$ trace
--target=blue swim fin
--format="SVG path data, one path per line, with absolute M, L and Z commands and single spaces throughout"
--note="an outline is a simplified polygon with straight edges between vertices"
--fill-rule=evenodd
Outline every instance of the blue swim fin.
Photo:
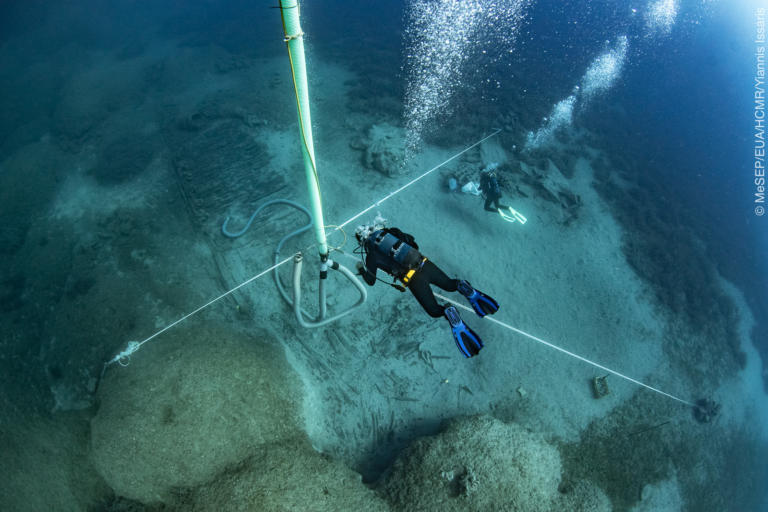
M 458 282 L 458 291 L 468 300 L 478 316 L 483 317 L 488 314 L 492 314 L 498 311 L 499 305 L 494 299 L 475 289 L 465 279 Z
M 449 322 L 458 348 L 467 359 L 478 354 L 483 347 L 483 344 L 479 336 L 466 325 L 461 318 L 458 312 L 454 306 L 450 306 L 444 309 L 444 315 Z

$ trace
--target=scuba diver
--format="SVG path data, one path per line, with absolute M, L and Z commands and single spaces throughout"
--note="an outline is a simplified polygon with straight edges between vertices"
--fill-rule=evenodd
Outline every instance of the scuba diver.
M 358 272 L 369 286 L 373 286 L 377 280 L 384 282 L 376 276 L 379 268 L 403 284 L 385 283 L 403 292 L 408 288 L 427 313 L 434 318 L 444 317 L 448 320 L 457 346 L 464 356 L 468 358 L 478 354 L 483 347 L 480 337 L 464 323 L 455 306 L 438 304 L 430 285 L 434 285 L 448 292 L 459 291 L 469 302 L 479 317 L 495 313 L 499 308 L 498 303 L 492 298 L 475 289 L 465 280 L 451 279 L 436 265 L 421 254 L 413 236 L 403 232 L 397 228 L 387 228 L 375 222 L 374 226 L 359 226 L 356 231 L 356 237 L 365 260 L 357 263 Z
M 480 184 L 480 192 L 484 195 L 485 199 L 484 210 L 491 212 L 498 212 L 502 219 L 508 222 L 518 222 L 524 225 L 527 221 L 525 216 L 510 206 L 500 204 L 501 192 L 501 188 L 498 181 L 498 176 L 495 170 L 499 164 L 492 164 L 481 171 Z M 495 209 L 490 206 L 495 203 Z
M 507 209 L 508 207 L 500 204 L 499 201 L 502 195 L 500 186 L 498 182 L 498 178 L 493 167 L 489 166 L 488 169 L 481 171 L 480 186 L 480 190 L 485 197 L 485 201 L 484 210 L 496 213 L 502 209 Z M 495 203 L 495 209 L 490 206 Z

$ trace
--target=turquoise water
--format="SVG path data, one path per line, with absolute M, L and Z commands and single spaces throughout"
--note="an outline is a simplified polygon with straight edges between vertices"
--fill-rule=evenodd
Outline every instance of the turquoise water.
M 678 510 L 766 510 L 766 280 L 762 265 L 768 243 L 760 206 L 763 5 L 685 0 L 627 2 L 491 0 L 301 3 L 317 171 L 331 259 L 355 272 L 357 225 L 381 223 L 413 235 L 422 254 L 452 278 L 466 279 L 500 303 L 499 313 L 480 319 L 460 294 L 436 289 L 440 305 L 454 300 L 463 319 L 485 342 L 481 354 L 468 360 L 457 350 L 447 321 L 427 315 L 410 293 L 389 288 L 390 276 L 366 289 L 366 302 L 338 321 L 318 328 L 301 327 L 292 309 L 293 254 L 304 254 L 301 290 L 305 321 L 318 315 L 318 249 L 311 229 L 278 245 L 284 236 L 306 225 L 306 215 L 283 204 L 266 209 L 234 240 L 221 232 L 240 230 L 260 204 L 281 198 L 310 207 L 291 74 L 278 8 L 265 2 L 187 2 L 6 2 L 0 9 L 0 195 L 0 383 L 0 462 L 6 470 L 0 500 L 2 510 Z M 326 286 L 329 315 L 352 308 L 360 292 L 333 269 Z M 484 172 L 496 172 L 505 209 L 486 211 L 477 190 Z M 703 398 L 718 404 L 703 423 L 692 404 Z M 273 270 L 289 292 L 282 297 Z

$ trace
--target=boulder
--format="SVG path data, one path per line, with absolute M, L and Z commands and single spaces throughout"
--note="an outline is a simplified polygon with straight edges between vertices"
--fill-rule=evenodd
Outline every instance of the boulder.
M 364 147 L 362 160 L 365 168 L 376 171 L 390 177 L 398 176 L 404 172 L 403 162 L 405 155 L 404 143 L 405 139 L 405 133 L 403 129 L 386 123 L 381 123 L 370 126 L 365 138 L 352 144 L 352 147 Z
M 179 510 L 204 512 L 213 510 L 274 512 L 297 511 L 327 512 L 350 511 L 385 512 L 390 510 L 387 504 L 362 482 L 361 475 L 346 467 L 340 462 L 315 451 L 303 436 L 280 444 L 265 445 L 252 457 L 228 471 L 210 483 L 195 489 L 180 498 L 178 505 Z
M 226 325 L 172 330 L 149 343 L 133 355 L 128 367 L 112 366 L 105 375 L 98 392 L 99 408 L 91 423 L 91 459 L 98 472 L 117 494 L 146 504 L 172 501 L 172 489 L 200 485 L 213 479 L 225 468 L 243 460 L 263 446 L 296 437 L 300 433 L 297 407 L 301 398 L 299 380 L 287 363 L 281 345 L 266 333 L 245 335 Z
M 87 460 L 88 423 L 85 413 L 60 413 L 50 416 L 15 409 L 3 399 L 0 399 L 0 416 L 3 420 L 3 427 L 0 431 L 0 462 L 4 470 L 3 477 L 0 481 L 0 510 L 18 512 L 102 510 L 102 503 L 108 499 L 111 492 Z M 4 386 L 4 390 L 9 390 L 11 386 Z
M 586 482 L 570 485 L 565 493 L 561 488 L 561 462 L 559 450 L 541 436 L 513 423 L 508 424 L 488 416 L 478 416 L 453 420 L 441 434 L 417 440 L 399 456 L 380 486 L 395 510 L 420 511 L 483 511 L 496 510 L 528 512 L 562 510 L 611 511 L 610 503 L 601 490 Z
M 487 415 L 454 420 L 444 432 L 432 437 L 420 438 L 404 451 L 396 461 L 384 484 L 384 492 L 396 510 L 486 511 L 491 510 L 522 511 L 550 511 L 560 482 L 561 464 L 559 451 L 538 435 L 530 432 L 515 424 L 506 424 Z

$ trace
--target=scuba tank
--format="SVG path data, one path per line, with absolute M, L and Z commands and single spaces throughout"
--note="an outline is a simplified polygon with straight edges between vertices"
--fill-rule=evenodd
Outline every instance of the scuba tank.
M 418 250 L 413 237 L 397 230 L 398 236 L 392 233 L 391 229 L 384 229 L 373 232 L 365 241 L 365 248 L 375 259 L 377 267 L 403 282 L 406 286 L 413 275 L 423 264 L 426 259 Z
M 501 196 L 500 186 L 497 179 L 495 175 L 491 173 L 484 173 L 481 177 L 481 189 L 483 193 L 487 196 Z
M 377 255 L 377 259 L 380 263 L 380 267 L 395 277 L 399 277 L 418 267 L 424 258 L 417 249 L 405 241 L 399 238 L 387 230 L 380 230 L 373 233 L 368 239 L 370 246 L 369 250 Z M 411 238 L 410 242 L 413 243 L 413 237 L 403 237 L 406 238 Z

